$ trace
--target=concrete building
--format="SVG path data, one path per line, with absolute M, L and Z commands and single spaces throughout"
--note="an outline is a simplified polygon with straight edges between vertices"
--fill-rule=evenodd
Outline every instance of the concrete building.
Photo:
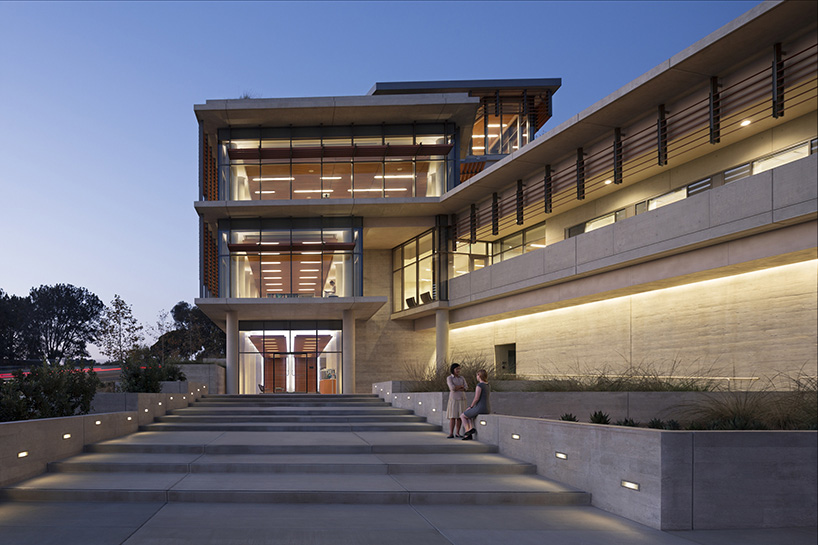
M 814 376 L 818 365 L 816 215 L 818 124 L 816 2 L 765 2 L 557 127 L 544 130 L 560 79 L 449 81 L 375 84 L 366 96 L 212 100 L 194 107 L 199 124 L 199 199 L 201 292 L 196 304 L 227 332 L 227 392 L 367 392 L 373 382 L 401 378 L 405 365 L 442 365 L 447 359 L 480 355 L 501 372 L 534 376 L 629 365 L 672 365 L 677 373 L 695 374 L 706 368 L 749 388 L 757 378 L 802 371 Z

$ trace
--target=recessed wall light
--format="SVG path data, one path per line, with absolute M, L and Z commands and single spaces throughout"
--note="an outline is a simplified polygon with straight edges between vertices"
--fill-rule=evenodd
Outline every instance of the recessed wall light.
M 638 483 L 632 482 L 625 480 L 621 480 L 621 486 L 628 489 L 636 491 L 640 491 L 640 484 Z
M 605 185 L 608 185 L 612 183 L 613 181 L 611 179 L 607 179 L 604 181 Z
M 132 421 L 132 417 L 128 416 L 127 419 L 127 421 Z
M 522 437 L 518 434 L 513 434 L 512 433 L 511 438 L 515 440 L 520 440 L 521 438 Z
M 101 425 L 101 421 L 100 420 L 96 420 L 98 421 L 95 421 L 95 425 Z
M 62 435 L 62 439 L 65 440 L 72 438 L 70 433 L 66 433 Z
M 30 452 L 26 451 L 22 451 L 17 453 L 17 457 L 19 458 L 23 458 L 28 456 Z
M 560 452 L 555 452 L 555 457 L 562 460 L 566 460 L 567 458 L 567 454 Z
M 753 122 L 749 119 L 744 119 L 746 120 L 741 121 L 740 126 L 743 127 L 747 126 Z
M 481 420 L 480 422 L 479 420 L 480 425 L 485 426 L 487 425 L 487 422 L 485 420 Z

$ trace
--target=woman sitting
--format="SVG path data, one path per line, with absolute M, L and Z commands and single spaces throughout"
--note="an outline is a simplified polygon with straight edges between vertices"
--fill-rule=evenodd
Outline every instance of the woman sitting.
M 466 431 L 462 440 L 473 440 L 473 435 L 477 433 L 474 427 L 474 420 L 478 414 L 490 414 L 490 405 L 489 401 L 490 391 L 490 386 L 487 381 L 487 371 L 481 368 L 476 375 L 478 383 L 475 389 L 475 394 L 472 402 L 468 409 L 463 412 L 460 417 Z

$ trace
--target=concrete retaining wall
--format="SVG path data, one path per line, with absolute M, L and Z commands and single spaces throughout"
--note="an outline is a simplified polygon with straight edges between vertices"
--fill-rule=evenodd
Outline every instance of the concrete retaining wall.
M 188 391 L 180 393 L 142 394 L 132 393 L 97 393 L 92 403 L 92 414 L 68 417 L 7 422 L 0 423 L 0 487 L 27 479 L 45 472 L 48 464 L 81 453 L 86 445 L 134 433 L 141 426 L 153 422 L 156 417 L 164 415 L 169 410 L 185 407 L 208 391 L 204 384 L 184 381 Z M 27 455 L 19 457 L 24 451 Z
M 535 464 L 539 474 L 591 493 L 594 506 L 657 529 L 671 530 L 816 526 L 818 518 L 818 431 L 669 431 L 578 423 L 496 414 L 478 418 L 479 441 L 498 445 L 502 454 Z M 411 409 L 432 423 L 446 424 L 445 411 L 449 393 L 439 392 L 425 393 L 395 392 L 392 383 L 373 384 L 373 391 L 397 407 Z M 622 487 L 622 480 L 639 484 L 639 491 Z M 503 403 L 512 404 L 513 397 L 526 394 L 505 393 Z M 492 393 L 492 405 L 502 397 Z M 564 453 L 565 459 L 557 458 L 556 452 Z M 614 400 L 626 394 L 615 393 Z
M 213 363 L 211 364 L 180 364 L 179 366 L 186 377 L 188 381 L 204 384 L 207 388 L 208 393 L 215 394 L 221 394 L 225 393 L 225 368 L 221 365 Z

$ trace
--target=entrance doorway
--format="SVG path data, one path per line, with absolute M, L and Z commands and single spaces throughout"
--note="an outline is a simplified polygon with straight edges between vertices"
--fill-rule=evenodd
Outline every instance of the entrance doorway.
M 240 362 L 239 393 L 260 393 L 273 394 L 296 393 L 338 393 L 338 376 L 341 369 L 341 321 L 308 321 L 266 321 L 262 322 L 243 322 L 239 324 L 240 334 Z
M 503 345 L 495 345 L 495 365 L 496 373 L 500 375 L 509 374 L 516 374 L 516 344 L 507 344 Z

